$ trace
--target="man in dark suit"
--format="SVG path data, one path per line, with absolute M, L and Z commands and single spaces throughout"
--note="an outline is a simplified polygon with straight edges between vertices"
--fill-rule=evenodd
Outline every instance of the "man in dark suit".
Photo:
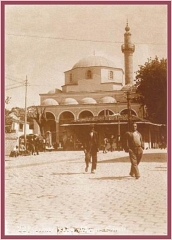
M 129 155 L 131 163 L 130 176 L 135 177 L 136 177 L 137 180 L 140 176 L 140 175 L 139 171 L 138 166 L 141 160 L 143 154 L 144 144 L 143 146 L 142 136 L 137 130 L 137 125 L 138 124 L 134 123 L 132 125 L 132 132 L 127 132 L 126 135 L 126 145 L 124 149 L 127 152 L 129 152 Z
M 92 162 L 91 173 L 95 173 L 97 165 L 97 160 L 98 144 L 98 135 L 96 131 L 94 129 L 94 125 L 90 125 L 90 129 L 85 139 L 84 148 L 85 156 L 85 160 L 86 166 L 85 171 L 88 172 L 89 163 L 90 163 L 92 157 Z

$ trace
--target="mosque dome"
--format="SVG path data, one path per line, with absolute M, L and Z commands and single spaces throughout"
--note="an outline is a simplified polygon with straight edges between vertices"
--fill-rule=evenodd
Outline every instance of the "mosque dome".
M 59 93 L 63 92 L 59 89 L 53 89 L 49 91 L 48 94 L 53 94 Z
M 51 98 L 47 99 L 42 102 L 42 105 L 47 106 L 55 105 L 59 105 L 57 101 Z
M 72 69 L 78 68 L 89 67 L 96 67 L 94 66 L 103 67 L 113 67 L 114 69 L 115 65 L 112 61 L 111 61 L 103 57 L 99 56 L 90 56 L 85 58 L 84 58 L 80 60 L 74 65 Z
M 97 104 L 96 100 L 92 98 L 86 97 L 82 99 L 81 102 L 83 104 Z
M 116 103 L 117 102 L 115 98 L 108 96 L 106 96 L 101 99 L 102 103 Z
M 76 99 L 72 98 L 66 98 L 63 102 L 62 104 L 65 105 L 77 105 L 78 103 Z

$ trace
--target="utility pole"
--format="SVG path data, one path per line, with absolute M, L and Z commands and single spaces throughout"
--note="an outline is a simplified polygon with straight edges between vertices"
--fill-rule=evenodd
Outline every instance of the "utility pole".
M 26 148 L 26 131 L 27 117 L 27 88 L 28 82 L 27 77 L 26 75 L 25 86 L 25 112 L 24 127 L 24 140 L 25 150 Z
M 117 140 L 117 150 L 120 151 L 120 114 L 118 113 L 117 117 L 118 123 L 118 127 Z

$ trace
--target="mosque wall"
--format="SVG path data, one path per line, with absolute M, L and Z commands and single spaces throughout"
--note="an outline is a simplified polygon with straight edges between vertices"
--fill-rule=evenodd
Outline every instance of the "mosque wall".
M 107 109 L 113 112 L 114 113 L 118 113 L 125 109 L 127 109 L 127 105 L 125 103 L 118 105 L 117 103 L 105 104 L 101 103 L 103 104 L 83 104 L 75 105 L 51 106 L 47 106 L 46 108 L 46 112 L 48 112 L 52 113 L 55 117 L 55 121 L 57 121 L 58 123 L 60 115 L 64 112 L 70 112 L 74 115 L 74 119 L 77 119 L 77 116 L 79 116 L 79 112 L 80 113 L 84 111 L 90 111 L 94 113 L 94 116 L 98 116 L 99 113 Z M 142 113 L 143 112 L 139 111 L 139 107 L 138 104 L 132 104 L 132 108 L 135 113 L 136 111 L 136 115 L 138 115 L 138 117 L 142 117 Z

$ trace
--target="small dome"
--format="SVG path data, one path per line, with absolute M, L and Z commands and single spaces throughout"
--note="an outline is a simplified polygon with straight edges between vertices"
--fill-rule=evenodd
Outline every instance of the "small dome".
M 79 103 L 75 100 L 77 99 L 71 98 L 66 98 L 63 102 L 62 104 L 65 105 L 75 105 Z
M 115 65 L 115 64 L 107 59 L 103 57 L 99 56 L 91 56 L 84 58 L 79 61 L 74 65 L 72 69 L 84 67 L 96 67 L 94 66 L 103 67 L 113 67 L 114 69 Z
M 96 100 L 92 98 L 86 97 L 87 98 L 83 98 L 81 101 L 82 104 L 97 104 Z
M 48 94 L 53 94 L 59 93 L 63 92 L 59 89 L 53 89 L 49 91 Z
M 102 101 L 102 103 L 116 103 L 117 102 L 115 98 L 108 96 L 106 96 L 101 99 Z
M 49 91 L 48 94 L 55 94 L 55 89 L 53 89 Z
M 57 101 L 51 98 L 47 99 L 42 102 L 42 105 L 47 106 L 55 105 L 59 105 Z

